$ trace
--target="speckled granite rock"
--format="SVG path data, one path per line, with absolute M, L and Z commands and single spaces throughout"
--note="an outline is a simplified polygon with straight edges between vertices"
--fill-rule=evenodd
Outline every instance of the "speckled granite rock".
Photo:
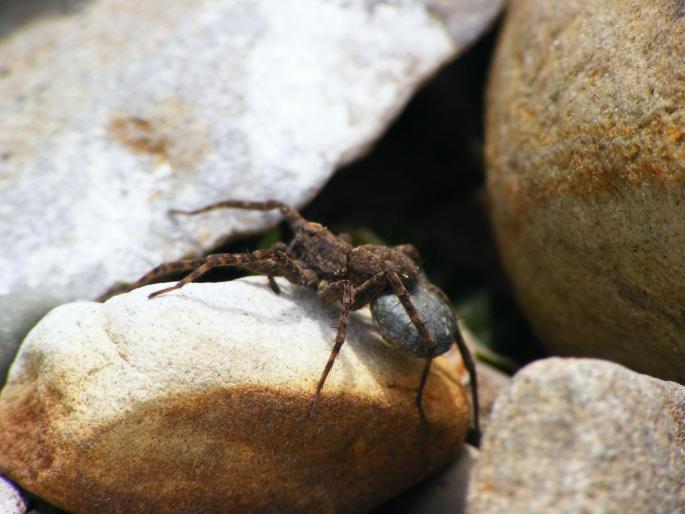
M 229 196 L 254 200 L 274 198 L 299 206 L 310 200 L 338 166 L 362 154 L 406 103 L 415 89 L 443 64 L 466 46 L 492 19 L 503 0 L 406 2 L 299 0 L 187 0 L 131 2 L 121 0 L 48 2 L 9 0 L 0 5 L 0 53 L 3 57 L 0 79 L 0 197 L 8 200 L 0 203 L 0 293 L 42 287 L 61 292 L 71 299 L 95 298 L 116 282 L 134 280 L 154 265 L 214 246 L 221 237 L 260 230 L 276 222 L 276 214 L 214 213 L 203 218 L 178 221 L 167 216 L 167 209 L 197 207 Z
M 502 258 L 523 308 L 542 343 L 553 353 L 589 355 L 609 359 L 664 379 L 685 382 L 685 222 L 685 59 L 685 11 L 680 1 L 652 0 L 639 2 L 580 0 L 565 2 L 546 0 L 512 0 L 493 64 L 487 102 L 487 171 L 492 216 Z
M 516 374 L 509 389 L 497 399 L 469 485 L 467 513 L 472 514 L 546 514 L 551 512 L 596 513 L 667 514 L 685 511 L 685 387 L 638 374 L 618 365 L 601 360 L 552 358 L 536 362 Z
M 152 285 L 114 298 L 104 304 L 84 302 L 60 306 L 43 319 L 25 340 L 0 397 L 0 470 L 29 490 L 70 512 L 356 512 L 368 510 L 452 460 L 463 442 L 468 426 L 468 407 L 454 367 L 437 360 L 424 396 L 431 432 L 422 425 L 413 399 L 424 362 L 394 353 L 378 340 L 367 313 L 355 314 L 347 341 L 328 379 L 315 420 L 307 418 L 315 387 L 333 345 L 337 310 L 323 305 L 312 291 L 281 283 L 284 293 L 275 296 L 262 276 L 215 284 L 193 284 L 150 301 L 146 295 L 164 285 Z

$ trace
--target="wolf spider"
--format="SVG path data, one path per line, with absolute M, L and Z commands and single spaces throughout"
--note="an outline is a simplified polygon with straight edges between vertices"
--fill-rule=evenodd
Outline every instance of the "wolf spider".
M 160 264 L 126 289 L 132 289 L 153 282 L 159 277 L 170 273 L 192 271 L 188 275 L 173 286 L 150 293 L 150 299 L 180 288 L 196 280 L 212 268 L 231 266 L 266 275 L 272 289 L 278 294 L 279 289 L 274 277 L 283 277 L 295 285 L 315 289 L 323 303 L 340 303 L 335 344 L 319 380 L 310 410 L 310 418 L 315 416 L 325 381 L 345 340 L 351 312 L 372 303 L 372 315 L 382 334 L 400 330 L 397 314 L 398 304 L 378 303 L 378 299 L 390 292 L 396 296 L 414 327 L 417 343 L 394 342 L 397 349 L 411 355 L 426 358 L 417 391 L 416 402 L 421 420 L 427 422 L 422 403 L 423 392 L 433 359 L 450 348 L 453 342 L 457 345 L 470 378 L 476 439 L 479 432 L 479 410 L 475 364 L 458 328 L 456 319 L 445 294 L 436 286 L 427 282 L 421 272 L 418 253 L 412 245 L 387 246 L 366 244 L 354 247 L 346 234 L 335 235 L 319 223 L 308 221 L 295 209 L 276 200 L 257 201 L 226 200 L 195 210 L 171 210 L 173 214 L 194 215 L 221 208 L 231 208 L 264 211 L 279 209 L 295 235 L 289 245 L 282 242 L 275 243 L 270 249 L 238 254 L 217 254 Z M 431 310 L 424 309 L 425 321 L 412 301 L 412 295 L 427 292 L 443 304 L 441 323 L 447 321 L 450 327 L 437 344 L 431 332 L 437 333 L 436 321 L 430 317 Z

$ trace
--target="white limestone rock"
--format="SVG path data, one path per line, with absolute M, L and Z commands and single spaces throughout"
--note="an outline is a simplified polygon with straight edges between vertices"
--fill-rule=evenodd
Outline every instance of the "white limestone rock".
M 72 299 L 94 298 L 118 281 L 133 281 L 156 264 L 213 247 L 221 237 L 260 230 L 277 221 L 275 213 L 217 212 L 198 219 L 175 220 L 166 215 L 169 208 L 195 208 L 223 198 L 278 199 L 300 207 L 315 195 L 337 166 L 358 156 L 374 141 L 422 82 L 475 38 L 500 8 L 501 0 L 447 2 L 343 0 L 211 0 L 62 2 L 66 12 L 33 0 L 3 1 L 0 47 L 0 194 L 0 293 L 42 287 Z
M 370 509 L 441 467 L 456 455 L 467 433 L 469 418 L 468 405 L 455 368 L 442 358 L 436 359 L 424 396 L 430 431 L 421 423 L 414 399 L 424 361 L 393 352 L 379 340 L 366 311 L 354 314 L 346 341 L 325 386 L 316 418 L 307 417 L 315 389 L 334 342 L 337 308 L 321 304 L 313 291 L 280 282 L 282 294 L 274 294 L 262 276 L 215 284 L 193 284 L 148 301 L 147 295 L 165 285 L 151 285 L 114 298 L 104 304 L 84 302 L 63 305 L 50 312 L 26 337 L 0 396 L 0 471 L 33 493 L 70 512 L 357 512 Z

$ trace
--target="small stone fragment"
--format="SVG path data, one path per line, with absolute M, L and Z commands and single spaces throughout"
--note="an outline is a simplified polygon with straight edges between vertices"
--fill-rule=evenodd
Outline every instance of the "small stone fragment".
M 26 504 L 20 493 L 12 483 L 0 475 L 0 514 L 24 514 L 26 511 Z
M 114 298 L 103 304 L 84 302 L 60 306 L 43 319 L 25 339 L 0 397 L 0 470 L 31 492 L 74 514 L 107 511 L 126 513 L 153 512 L 359 512 L 371 509 L 451 461 L 463 442 L 468 428 L 468 406 L 454 368 L 437 359 L 423 398 L 431 432 L 421 422 L 414 399 L 424 361 L 394 352 L 380 342 L 366 310 L 354 314 L 346 342 L 325 385 L 316 419 L 308 416 L 316 385 L 333 346 L 338 308 L 323 305 L 314 292 L 279 281 L 283 293 L 274 295 L 263 276 L 213 284 L 192 284 L 149 301 L 146 295 L 166 285 L 151 285 Z
M 599 360 L 550 358 L 531 364 L 515 375 L 508 390 L 497 399 L 469 485 L 467 514 L 545 514 L 553 512 L 598 513 L 667 514 L 685 512 L 685 387 L 636 373 L 616 364 Z

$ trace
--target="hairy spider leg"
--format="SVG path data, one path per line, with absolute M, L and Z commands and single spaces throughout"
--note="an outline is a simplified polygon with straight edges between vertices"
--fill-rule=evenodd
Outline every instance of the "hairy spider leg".
M 195 210 L 185 210 L 173 209 L 168 212 L 173 214 L 194 215 L 222 208 L 233 208 L 237 209 L 265 211 L 270 210 L 279 209 L 290 226 L 294 233 L 307 222 L 298 211 L 292 207 L 279 201 L 272 200 L 264 201 L 223 200 Z
M 455 343 L 461 356 L 462 361 L 468 372 L 470 385 L 473 408 L 473 417 L 475 434 L 477 441 L 480 437 L 480 424 L 478 386 L 476 366 L 470 350 L 466 344 L 461 332 L 458 328 Z M 444 291 L 434 284 L 430 283 L 426 286 L 441 297 L 445 303 L 449 305 L 450 301 Z
M 342 304 L 337 326 L 336 341 L 332 351 L 318 383 L 314 399 L 310 411 L 310 418 L 316 417 L 317 407 L 323 386 L 345 340 L 350 317 L 351 310 L 354 299 L 354 288 L 352 283 L 346 279 L 332 283 L 319 292 L 323 300 L 328 303 L 335 301 L 334 298 L 339 298 Z
M 473 407 L 474 427 L 476 440 L 480 439 L 479 405 L 478 388 L 476 369 L 475 363 L 471 353 L 463 338 L 460 330 L 458 330 L 455 342 L 459 350 L 463 363 L 467 370 L 469 377 L 472 400 Z
M 275 280 L 273 274 L 265 271 L 268 281 L 270 287 L 275 294 L 280 294 L 281 290 L 278 284 Z M 284 243 L 279 241 L 279 242 L 274 243 L 270 249 L 273 251 L 279 251 L 287 253 L 288 246 Z
M 195 259 L 188 259 L 164 263 L 155 267 L 133 283 L 125 284 L 119 284 L 111 288 L 99 297 L 97 301 L 104 301 L 114 296 L 124 292 L 130 291 L 157 281 L 158 278 L 169 274 L 181 272 L 191 271 L 202 265 L 206 261 L 202 257 Z
M 280 250 L 259 250 L 251 253 L 233 254 L 215 254 L 196 260 L 200 265 L 190 274 L 173 286 L 151 293 L 148 298 L 152 298 L 180 288 L 189 283 L 195 281 L 201 276 L 213 268 L 218 267 L 233 266 L 242 267 L 252 271 L 269 275 L 283 276 L 292 283 L 296 285 L 311 286 L 317 279 L 314 272 L 304 267 Z
M 395 294 L 399 299 L 413 324 L 416 328 L 424 344 L 428 349 L 429 353 L 426 359 L 425 365 L 421 377 L 416 397 L 416 401 L 420 416 L 424 423 L 428 426 L 428 422 L 423 407 L 422 399 L 425 386 L 433 358 L 436 345 L 426 327 L 421 317 L 411 300 L 408 291 L 395 271 L 389 270 L 385 272 L 388 280 Z
M 422 402 L 423 393 L 432 361 L 434 357 L 433 353 L 436 345 L 411 300 L 405 286 L 396 272 L 388 270 L 374 275 L 356 288 L 350 289 L 352 284 L 345 280 L 332 283 L 320 292 L 322 299 L 328 303 L 342 298 L 343 305 L 339 319 L 335 346 L 318 384 L 314 401 L 310 413 L 311 417 L 315 416 L 317 406 L 323 386 L 344 341 L 349 321 L 350 311 L 359 309 L 368 303 L 389 285 L 402 304 L 410 319 L 417 329 L 424 343 L 429 350 L 417 393 L 416 401 L 419 414 L 424 424 L 428 424 Z M 349 294 L 351 290 L 350 300 L 352 304 L 348 306 L 345 301 L 345 294 Z
M 350 312 L 364 307 L 388 285 L 384 271 L 375 275 L 355 288 L 349 280 L 341 280 L 329 284 L 324 281 L 319 283 L 319 297 L 326 303 L 332 303 L 339 300 L 343 303 L 338 322 L 338 328 L 336 336 L 336 343 L 331 353 L 328 361 L 320 378 L 310 412 L 310 417 L 314 417 L 324 384 L 344 342 L 349 322 Z M 349 298 L 349 306 L 345 301 Z

